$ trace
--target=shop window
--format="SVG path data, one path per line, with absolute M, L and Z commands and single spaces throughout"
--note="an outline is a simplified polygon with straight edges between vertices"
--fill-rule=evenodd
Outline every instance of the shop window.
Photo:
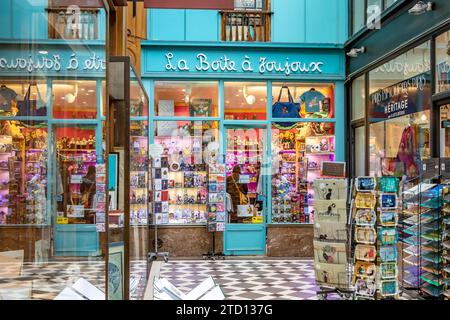
M 212 157 L 217 157 L 219 152 L 219 123 L 215 121 L 155 121 L 155 129 L 154 144 L 162 146 L 163 154 L 168 156 L 168 175 L 166 179 L 155 176 L 155 190 L 162 190 L 156 185 L 164 179 L 168 184 L 168 194 L 161 194 L 161 203 L 169 203 L 168 215 L 154 211 L 157 224 L 204 224 L 207 220 L 208 187 L 207 180 L 207 162 Z
M 0 121 L 0 225 L 13 224 L 49 224 L 47 213 L 47 156 L 48 152 L 47 143 L 47 127 L 41 123 L 22 121 Z
M 79 80 L 73 81 L 65 81 L 55 80 L 53 83 L 53 117 L 58 118 L 95 119 L 97 116 L 97 85 L 96 81 Z
M 225 82 L 225 119 L 238 120 L 264 120 L 268 117 L 266 115 L 267 103 L 267 87 L 266 83 L 250 82 Z
M 321 162 L 326 161 L 334 161 L 335 132 L 333 123 L 326 123 L 310 122 L 308 123 L 272 123 L 272 141 L 271 139 L 272 155 L 272 223 L 309 223 L 313 222 L 314 202 L 314 191 L 311 182 L 320 176 Z
M 430 155 L 429 136 L 430 121 L 431 89 L 430 58 L 430 43 L 426 42 L 387 62 L 369 73 L 369 112 L 368 116 L 369 124 L 370 174 L 406 176 L 412 178 L 418 176 L 421 160 Z
M 48 22 L 49 26 L 48 30 L 50 39 L 83 40 L 93 40 L 98 39 L 99 29 L 98 25 L 99 17 L 99 9 L 94 9 L 84 8 L 76 10 L 69 7 L 55 7 L 53 8 L 48 8 Z
M 334 84 L 309 83 L 290 83 L 288 84 L 274 83 L 272 90 L 272 118 L 334 118 Z
M 9 80 L 5 81 L 0 81 L 0 116 L 47 116 L 47 85 L 45 81 L 13 81 Z
M 155 96 L 155 115 L 169 117 L 214 117 L 218 116 L 218 82 L 199 82 L 177 81 L 156 81 L 154 90 Z
M 365 1 L 357 0 L 353 0 L 352 3 L 352 34 L 354 34 L 358 32 L 365 24 Z
M 365 153 L 366 137 L 366 127 L 364 126 L 354 128 L 354 148 L 353 152 L 354 158 L 353 162 L 354 164 L 354 176 L 365 176 L 365 159 L 366 151 Z
M 148 100 L 147 100 L 142 88 L 139 83 L 138 81 L 132 81 L 134 80 L 130 81 L 130 115 L 133 117 L 148 116 Z
M 130 121 L 130 153 L 131 157 L 130 162 L 131 165 L 130 172 L 130 225 L 147 225 L 148 199 L 148 121 Z M 135 243 L 139 243 L 137 238 Z
M 352 114 L 351 116 L 352 120 L 356 120 L 362 118 L 364 118 L 365 114 L 365 77 L 364 75 L 355 79 L 352 83 L 352 89 L 351 87 L 352 95 Z
M 398 1 L 399 0 L 384 0 L 384 9 L 386 9 L 390 7 L 392 5 Z
M 450 30 L 436 37 L 435 47 L 436 53 L 436 91 L 437 93 L 446 91 L 450 90 Z

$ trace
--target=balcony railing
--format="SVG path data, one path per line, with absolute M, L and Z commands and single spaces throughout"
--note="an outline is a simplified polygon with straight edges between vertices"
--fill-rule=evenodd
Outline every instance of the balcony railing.
M 272 12 L 268 11 L 258 11 L 235 10 L 231 11 L 221 11 L 221 41 L 240 42 L 252 42 L 256 41 L 261 42 L 266 42 L 270 41 L 270 20 Z

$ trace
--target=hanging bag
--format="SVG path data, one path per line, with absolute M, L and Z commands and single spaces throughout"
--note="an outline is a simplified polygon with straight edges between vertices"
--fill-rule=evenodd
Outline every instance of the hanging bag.
M 300 104 L 298 103 L 294 103 L 294 100 L 290 92 L 289 87 L 285 86 L 282 86 L 280 90 L 277 102 L 274 103 L 272 107 L 272 117 L 275 118 L 300 118 Z M 288 102 L 280 102 L 283 89 L 287 89 L 288 93 Z
M 47 109 L 43 100 L 40 93 L 38 86 L 35 84 L 30 84 L 26 93 L 23 101 L 18 101 L 17 106 L 19 110 L 17 116 L 31 117 L 34 116 L 47 116 Z M 36 87 L 37 92 L 38 100 L 31 100 L 30 98 L 32 85 Z

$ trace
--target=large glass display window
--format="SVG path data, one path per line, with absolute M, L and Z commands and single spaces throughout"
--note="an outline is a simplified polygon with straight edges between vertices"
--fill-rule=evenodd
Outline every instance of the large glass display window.
M 445 104 L 447 105 L 442 105 L 440 108 L 440 122 L 441 126 L 440 133 L 440 143 L 441 157 L 450 157 L 450 104 Z
M 205 224 L 207 220 L 208 188 L 208 172 L 207 164 L 211 157 L 219 157 L 219 121 L 154 121 L 155 129 L 154 144 L 162 146 L 163 151 L 162 156 L 168 157 L 168 172 L 159 172 L 154 178 L 154 191 L 168 190 L 168 192 L 160 192 L 162 202 L 168 205 L 168 215 L 156 215 L 156 223 L 161 224 Z M 161 185 L 163 181 L 167 181 L 167 186 Z
M 49 223 L 47 212 L 47 158 L 48 154 L 47 143 L 47 127 L 45 123 L 40 123 L 25 121 L 0 121 L 0 225 L 19 225 L 23 224 L 36 225 Z
M 219 113 L 218 110 L 218 81 L 203 82 L 181 81 L 155 81 L 154 89 L 155 103 L 155 115 L 165 117 L 217 117 Z
M 436 91 L 437 93 L 446 91 L 450 90 L 450 31 L 447 31 L 437 37 L 435 42 L 436 62 Z
M 365 99 L 366 95 L 365 94 L 365 76 L 363 75 L 354 80 L 352 83 L 351 94 L 352 99 L 351 104 L 352 108 L 351 119 L 354 120 L 364 118 L 365 114 L 365 104 L 366 106 Z
M 334 118 L 334 84 L 312 83 L 274 83 L 272 87 L 272 118 Z
M 301 122 L 299 123 L 273 123 L 271 130 L 272 162 L 272 223 L 309 223 L 313 222 L 314 204 L 314 191 L 311 183 L 320 176 L 322 161 L 334 161 L 334 152 L 335 140 L 334 123 L 324 122 Z
M 369 143 L 369 171 L 371 175 L 380 175 L 384 174 L 401 176 L 405 175 L 410 178 L 418 176 L 422 158 L 430 157 L 430 121 L 431 89 L 430 56 L 430 45 L 429 41 L 414 48 L 373 70 L 369 74 Z
M 225 119 L 230 120 L 263 120 L 267 119 L 266 111 L 267 107 L 267 87 L 266 83 L 250 82 L 225 82 L 224 86 L 225 98 Z
M 79 119 L 96 119 L 97 115 L 97 107 L 98 103 L 97 98 L 97 81 L 81 80 L 75 80 L 67 81 L 56 80 L 52 82 L 53 106 L 53 118 L 70 119 L 74 118 Z

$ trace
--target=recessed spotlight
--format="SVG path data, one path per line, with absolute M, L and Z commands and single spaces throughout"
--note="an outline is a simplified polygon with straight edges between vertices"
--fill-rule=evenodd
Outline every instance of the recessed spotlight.
M 89 89 L 89 90 L 87 91 L 91 93 L 95 91 L 93 89 Z
M 38 52 L 41 54 L 45 54 L 43 55 L 48 54 L 48 51 L 46 50 L 40 50 Z
M 81 88 L 81 91 L 85 91 L 85 88 Z

